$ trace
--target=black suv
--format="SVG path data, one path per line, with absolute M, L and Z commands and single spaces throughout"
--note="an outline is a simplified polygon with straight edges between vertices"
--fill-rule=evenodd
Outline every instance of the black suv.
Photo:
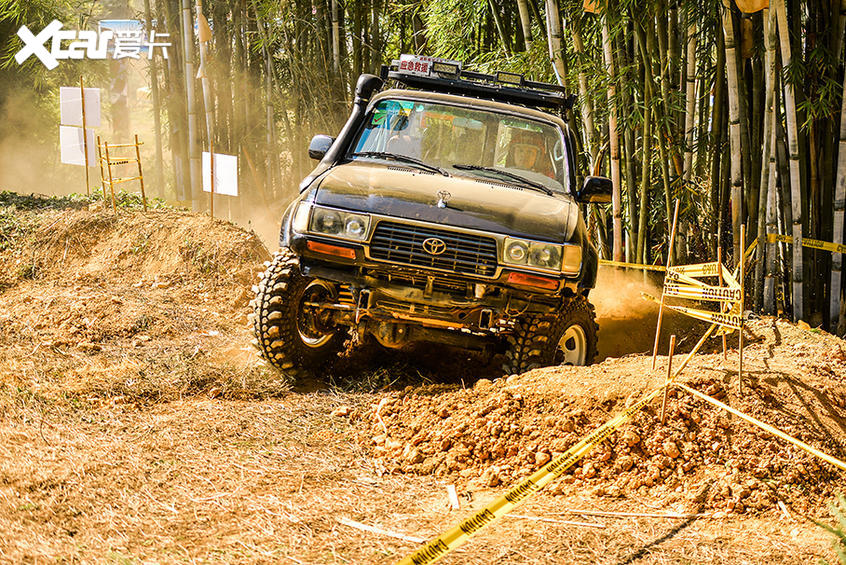
M 574 135 L 561 117 L 574 101 L 557 86 L 528 81 L 509 72 L 492 75 L 463 71 L 459 63 L 417 56 L 404 56 L 377 75 L 360 76 L 351 115 L 337 138 L 318 134 L 310 144 L 309 155 L 321 162 L 300 185 L 300 193 L 283 214 L 279 250 L 257 284 L 251 317 L 261 355 L 291 379 L 316 370 L 336 356 L 353 333 L 361 341 L 371 336 L 386 348 L 400 348 L 412 342 L 427 342 L 504 354 L 504 371 L 511 374 L 550 364 L 590 365 L 596 354 L 598 329 L 588 296 L 597 276 L 597 253 L 588 238 L 579 203 L 610 201 L 610 179 L 589 176 L 579 185 Z M 404 88 L 382 89 L 390 81 Z

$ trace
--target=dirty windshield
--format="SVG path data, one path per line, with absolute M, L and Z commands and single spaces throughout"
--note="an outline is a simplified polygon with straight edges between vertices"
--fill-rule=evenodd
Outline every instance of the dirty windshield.
M 566 154 L 561 130 L 553 125 L 507 114 L 419 101 L 386 99 L 377 103 L 353 147 L 351 158 L 397 160 L 408 163 L 419 161 L 421 166 L 436 167 L 457 175 L 471 176 L 560 192 L 569 192 Z

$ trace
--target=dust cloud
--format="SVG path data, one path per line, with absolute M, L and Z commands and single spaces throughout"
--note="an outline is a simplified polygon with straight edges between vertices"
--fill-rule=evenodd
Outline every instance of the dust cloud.
M 37 193 L 55 195 L 64 195 L 85 188 L 82 167 L 66 167 L 74 170 L 60 176 L 58 172 L 58 110 L 37 103 L 32 92 L 19 90 L 10 93 L 0 111 L 0 190 L 10 190 L 20 193 Z
M 660 278 L 648 273 L 645 279 L 642 272 L 629 272 L 615 268 L 601 267 L 598 274 L 596 287 L 590 294 L 591 302 L 596 306 L 597 322 L 600 328 L 597 361 L 637 353 L 651 353 L 654 345 L 654 338 L 659 308 L 656 304 L 643 298 L 641 293 L 646 293 L 659 298 L 661 294 Z M 666 355 L 669 344 L 669 337 L 673 332 L 678 334 L 678 339 L 683 342 L 686 335 L 696 325 L 694 321 L 674 312 L 665 310 L 663 320 L 662 340 L 659 344 L 659 354 Z M 682 350 L 685 343 L 679 343 L 676 350 Z

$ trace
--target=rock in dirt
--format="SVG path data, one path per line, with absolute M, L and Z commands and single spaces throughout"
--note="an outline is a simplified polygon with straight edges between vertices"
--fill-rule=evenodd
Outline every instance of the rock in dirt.
M 330 415 L 333 417 L 345 417 L 349 416 L 351 412 L 351 407 L 344 405 L 333 410 Z

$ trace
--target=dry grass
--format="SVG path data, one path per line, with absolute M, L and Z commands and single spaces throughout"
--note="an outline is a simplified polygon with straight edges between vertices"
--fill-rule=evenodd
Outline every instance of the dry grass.
M 412 543 L 360 531 L 339 523 L 341 517 L 424 538 L 438 533 L 498 494 L 498 490 L 461 486 L 462 510 L 449 509 L 445 478 L 391 474 L 360 438 L 370 433 L 370 423 L 355 415 L 369 413 L 385 396 L 405 387 L 434 399 L 469 386 L 480 375 L 482 360 L 424 349 L 413 356 L 360 354 L 340 363 L 332 377 L 292 390 L 249 349 L 246 317 L 247 290 L 267 254 L 255 237 L 226 224 L 179 212 L 123 213 L 117 221 L 105 211 L 18 199 L 15 244 L 0 253 L 0 562 L 195 563 L 391 563 L 414 548 Z M 756 518 L 729 515 L 719 520 L 661 520 L 641 518 L 581 518 L 606 525 L 602 530 L 510 518 L 482 532 L 443 563 L 807 563 L 829 554 L 826 534 L 797 515 Z M 645 511 L 664 511 L 664 501 L 647 494 L 614 499 L 583 487 L 561 495 L 538 494 L 519 513 L 573 520 L 566 508 Z M 352 407 L 353 418 L 329 416 L 341 405 Z

